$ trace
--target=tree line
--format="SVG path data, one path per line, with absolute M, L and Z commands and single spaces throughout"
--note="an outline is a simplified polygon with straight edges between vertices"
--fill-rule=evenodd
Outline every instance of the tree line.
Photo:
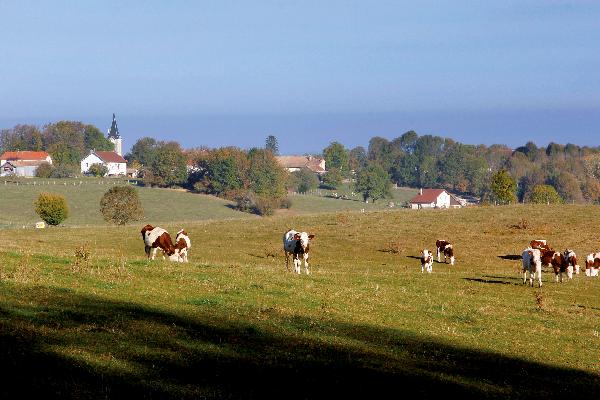
M 358 146 L 348 150 L 340 142 L 333 142 L 322 151 L 329 169 L 342 176 L 352 176 L 368 168 L 379 167 L 385 171 L 390 181 L 396 185 L 417 188 L 443 188 L 458 193 L 475 195 L 485 201 L 502 203 L 515 202 L 600 202 L 600 148 L 552 143 L 540 148 L 534 142 L 528 142 L 523 146 L 513 149 L 505 145 L 466 145 L 447 138 L 429 135 L 419 136 L 415 131 L 409 131 L 392 140 L 377 136 L 370 139 L 368 149 Z
M 150 136 L 139 139 L 125 156 L 130 166 L 141 171 L 143 184 L 164 187 L 180 186 L 202 193 L 212 194 L 235 201 L 239 208 L 261 213 L 270 213 L 275 208 L 290 205 L 284 198 L 288 190 L 304 192 L 318 187 L 336 189 L 349 180 L 353 182 L 352 190 L 362 194 L 364 200 L 378 200 L 389 196 L 391 184 L 415 188 L 444 188 L 456 193 L 469 194 L 490 202 L 509 203 L 518 201 L 552 203 L 557 202 L 596 203 L 600 201 L 600 148 L 552 143 L 540 148 L 533 141 L 515 149 L 499 143 L 489 146 L 463 144 L 447 138 L 409 131 L 391 140 L 378 136 L 370 138 L 367 149 L 361 146 L 349 149 L 339 142 L 332 142 L 318 155 L 325 159 L 327 172 L 321 177 L 306 169 L 289 174 L 277 162 L 278 144 L 275 136 L 269 134 L 264 146 L 246 150 L 231 146 L 212 149 L 204 148 L 183 149 L 179 143 L 172 141 L 158 141 Z M 0 131 L 0 150 L 44 150 L 49 152 L 55 162 L 54 173 L 66 170 L 79 171 L 80 160 L 91 150 L 113 150 L 113 145 L 95 126 L 76 121 L 60 121 L 39 127 L 31 125 L 20 125 Z

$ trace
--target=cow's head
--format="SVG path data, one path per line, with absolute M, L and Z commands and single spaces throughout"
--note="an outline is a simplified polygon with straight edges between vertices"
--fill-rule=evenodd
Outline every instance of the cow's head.
M 294 235 L 294 239 L 298 241 L 298 242 L 302 248 L 303 252 L 307 252 L 309 248 L 309 241 L 314 238 L 315 235 L 306 233 L 307 232 L 302 232 Z

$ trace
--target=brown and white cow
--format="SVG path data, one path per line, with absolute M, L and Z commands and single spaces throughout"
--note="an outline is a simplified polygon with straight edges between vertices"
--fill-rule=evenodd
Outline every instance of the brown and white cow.
M 585 275 L 590 277 L 599 276 L 600 264 L 600 252 L 598 253 L 592 253 L 587 256 L 585 265 L 586 267 L 585 271 Z
M 552 249 L 540 249 L 542 266 L 551 266 L 555 274 L 555 278 L 556 282 L 559 282 L 559 274 L 560 276 L 560 282 L 563 283 L 563 273 L 565 273 L 568 265 L 566 260 L 563 254 Z
M 545 240 L 539 239 L 535 239 L 530 242 L 530 247 L 534 249 L 538 249 L 540 250 L 545 249 L 549 249 L 551 248 L 547 245 L 547 241 Z
M 444 256 L 444 262 L 448 262 L 446 261 L 449 260 L 451 265 L 454 265 L 455 258 L 454 255 L 453 245 L 446 240 L 438 239 L 436 242 L 437 259 L 440 263 L 440 257 L 442 253 Z
M 304 261 L 306 275 L 310 273 L 308 261 L 309 257 L 310 244 L 310 240 L 314 238 L 315 234 L 309 234 L 306 232 L 298 232 L 290 228 L 283 236 L 283 244 L 286 263 L 286 268 L 289 272 L 289 256 L 292 255 L 294 264 L 294 271 L 300 275 L 302 262 L 301 257 Z
M 571 279 L 573 278 L 573 273 L 578 274 L 580 273 L 580 266 L 578 265 L 576 253 L 572 250 L 570 249 L 566 249 L 563 253 L 563 255 L 567 264 L 567 268 L 566 269 L 568 278 Z
M 421 252 L 421 258 L 420 256 L 421 264 L 421 271 L 422 273 L 426 271 L 428 273 L 432 273 L 433 260 L 433 256 L 431 252 L 427 249 L 423 249 Z
M 175 247 L 168 232 L 165 229 L 148 224 L 142 228 L 141 233 L 144 241 L 147 258 L 154 260 L 157 249 L 161 249 L 163 253 L 163 259 L 165 258 L 165 254 L 168 256 L 172 256 L 175 252 Z
M 177 232 L 174 245 L 175 249 L 175 253 L 168 258 L 172 261 L 183 262 L 188 262 L 188 252 L 191 247 L 191 242 L 185 230 L 181 229 L 181 230 Z
M 522 256 L 522 261 L 523 283 L 524 285 L 526 282 L 528 272 L 529 274 L 529 281 L 531 286 L 534 287 L 534 280 L 537 276 L 538 283 L 540 288 L 542 285 L 542 273 L 541 250 L 532 248 L 528 248 L 523 251 Z

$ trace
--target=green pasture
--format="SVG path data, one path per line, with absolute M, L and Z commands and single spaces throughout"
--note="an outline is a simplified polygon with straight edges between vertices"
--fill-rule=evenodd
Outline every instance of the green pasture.
M 64 226 L 95 226 L 110 225 L 104 221 L 100 212 L 100 199 L 111 186 L 127 184 L 128 180 L 91 178 L 75 179 L 0 179 L 0 199 L 3 207 L 0 213 L 0 229 L 4 227 L 15 227 L 32 226 L 41 218 L 35 213 L 33 203 L 42 191 L 60 194 L 66 198 L 70 211 L 69 217 L 63 222 Z M 256 216 L 234 210 L 232 202 L 211 196 L 192 193 L 185 190 L 138 187 L 144 213 L 142 222 L 157 223 L 231 219 L 236 218 L 257 218 Z M 379 201 L 374 204 L 362 202 L 359 196 L 350 197 L 351 189 L 346 184 L 338 193 L 348 195 L 348 199 L 330 197 L 334 191 L 320 190 L 318 195 L 290 195 L 292 207 L 287 210 L 278 210 L 282 214 L 309 214 L 363 209 L 367 211 L 385 209 L 390 201 L 402 205 L 415 194 L 417 190 L 404 188 L 392 190 L 392 199 Z
M 174 233 L 184 222 L 192 243 L 187 264 L 145 260 L 140 225 L 0 230 L 0 361 L 3 383 L 0 387 L 1 398 L 32 396 L 50 398 L 150 398 L 154 399 L 291 398 L 428 398 L 446 396 L 462 399 L 553 399 L 598 399 L 600 394 L 600 279 L 576 275 L 571 282 L 554 283 L 554 273 L 544 272 L 542 289 L 522 284 L 519 256 L 531 239 L 546 239 L 555 249 L 573 248 L 583 266 L 586 253 L 600 250 L 600 240 L 589 222 L 600 219 L 599 206 L 517 206 L 438 210 L 389 209 L 365 212 L 349 210 L 317 215 L 283 214 L 266 218 L 194 221 L 165 221 L 161 226 Z M 290 227 L 316 234 L 311 247 L 311 275 L 287 273 L 281 248 L 283 232 Z M 419 251 L 425 247 L 434 251 L 437 238 L 445 238 L 455 244 L 456 266 L 435 262 L 432 275 L 420 273 Z

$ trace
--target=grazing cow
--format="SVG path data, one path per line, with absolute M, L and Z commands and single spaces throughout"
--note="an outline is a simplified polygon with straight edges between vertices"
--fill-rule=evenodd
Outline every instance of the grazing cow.
M 433 256 L 431 252 L 427 249 L 423 249 L 421 252 L 421 272 L 427 271 L 427 273 L 432 273 L 433 260 Z
M 537 276 L 538 283 L 540 288 L 542 286 L 541 251 L 538 249 L 528 248 L 523 251 L 522 255 L 523 277 L 523 284 L 526 284 L 527 274 L 529 271 L 529 281 L 531 286 L 534 287 L 534 280 Z
M 538 249 L 541 250 L 546 249 L 550 249 L 550 248 L 547 244 L 547 240 L 535 239 L 530 242 L 530 247 L 534 249 Z
M 169 258 L 173 261 L 184 262 L 188 262 L 188 251 L 191 247 L 191 242 L 186 232 L 182 229 L 176 234 L 175 245 L 175 253 Z
M 289 272 L 289 256 L 292 255 L 294 263 L 294 269 L 296 273 L 301 274 L 301 269 L 302 261 L 299 256 L 303 257 L 306 275 L 310 273 L 308 261 L 309 257 L 310 241 L 315 235 L 304 232 L 300 232 L 290 229 L 283 236 L 283 244 L 286 263 L 286 268 Z
M 570 249 L 566 249 L 563 253 L 563 255 L 567 264 L 566 270 L 568 278 L 571 279 L 573 278 L 573 273 L 578 274 L 579 274 L 580 270 L 580 266 L 578 265 L 576 255 L 574 251 Z
M 592 277 L 597 276 L 599 275 L 600 265 L 600 253 L 590 253 L 586 258 L 586 262 L 585 267 L 586 265 L 585 275 L 588 276 Z
M 437 261 L 440 262 L 440 256 L 443 252 L 446 246 L 450 244 L 448 241 L 441 239 L 439 239 L 435 241 L 437 242 L 436 243 Z
M 542 266 L 551 266 L 554 270 L 556 282 L 559 282 L 559 273 L 560 275 L 560 282 L 563 283 L 563 273 L 566 272 L 567 266 L 567 262 L 563 254 L 559 252 L 555 251 L 551 249 L 540 249 L 541 255 Z
M 165 252 L 168 256 L 172 256 L 176 252 L 169 233 L 165 229 L 158 227 L 154 227 L 148 224 L 142 228 L 141 233 L 144 241 L 147 258 L 154 260 L 158 247 L 163 251 L 163 260 L 165 257 Z

